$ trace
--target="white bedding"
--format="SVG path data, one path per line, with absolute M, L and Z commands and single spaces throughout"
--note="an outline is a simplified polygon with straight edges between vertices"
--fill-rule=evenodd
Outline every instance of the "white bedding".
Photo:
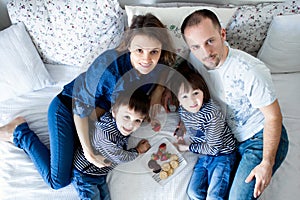
M 271 183 L 259 200 L 298 200 L 300 195 L 300 150 L 300 105 L 300 72 L 298 64 L 295 68 L 298 73 L 288 73 L 272 74 L 282 111 L 290 142 L 289 152 L 286 159 L 273 178 Z M 112 200 L 160 200 L 164 199 L 171 200 L 188 200 L 185 192 L 197 155 L 190 153 L 184 153 L 183 157 L 187 160 L 187 165 L 178 175 L 173 177 L 166 185 L 162 186 L 153 180 L 141 161 L 142 157 L 138 157 L 135 161 L 119 166 L 109 174 L 108 179 Z M 72 185 L 59 190 L 53 190 L 45 184 L 31 161 L 25 153 L 11 144 L 0 141 L 0 200 L 7 200 L 21 199 L 28 200 L 42 199 L 49 200 L 72 200 L 79 199 Z M 0 126 L 4 125 L 17 116 L 24 116 L 29 123 L 30 128 L 37 133 L 40 138 L 45 144 L 49 145 L 49 139 L 47 125 L 47 112 L 48 106 L 53 97 L 61 91 L 62 86 L 71 80 L 84 69 L 78 67 L 62 65 L 49 65 L 45 65 L 56 84 L 52 86 L 1 102 L 0 107 Z M 260 37 L 267 31 L 266 23 L 271 21 L 273 15 L 286 15 L 299 13 L 299 1 L 286 0 L 287 4 L 262 4 L 258 6 L 243 6 L 239 8 L 228 30 L 227 38 L 233 42 L 232 46 L 240 48 L 249 52 L 258 51 L 262 44 L 264 38 Z M 161 118 L 164 123 L 162 131 L 158 134 L 153 132 L 149 126 L 144 126 L 131 136 L 130 142 L 131 146 L 135 145 L 141 137 L 146 137 L 153 144 L 163 138 L 174 139 L 172 135 L 177 124 L 178 116 L 174 113 L 166 115 L 162 113 Z M 28 12 L 38 13 L 31 7 L 17 6 L 10 11 L 16 16 L 30 21 L 33 25 L 37 24 L 34 17 L 31 22 Z M 114 10 L 115 6 L 105 7 L 105 13 L 115 14 L 109 10 Z M 0 11 L 0 28 L 3 17 L 4 12 Z M 116 30 L 123 30 L 123 26 L 115 26 Z M 282 64 L 282 69 L 285 73 L 287 64 Z M 27 1 L 20 1 L 25 4 L 35 5 Z M 294 56 L 295 62 L 299 63 L 299 57 Z M 42 12 L 42 16 L 50 14 L 52 12 Z M 1 4 L 7 3 L 7 0 L 0 0 Z M 76 12 L 77 17 L 85 12 Z M 255 24 L 254 29 L 246 25 Z M 283 51 L 290 54 L 291 49 Z M 282 61 L 288 61 L 284 55 Z M 115 19 L 107 16 L 106 20 Z M 106 0 L 107 4 L 114 2 Z M 103 3 L 103 1 L 93 1 L 95 3 L 99 2 Z M 271 40 L 273 46 L 276 41 Z M 39 19 L 48 19 L 46 16 Z M 287 27 L 285 24 L 278 27 Z M 119 12 L 117 17 L 124 12 Z M 294 51 L 299 53 L 299 48 Z M 94 22 L 100 22 L 97 18 Z M 46 36 L 52 35 L 47 32 Z M 282 45 L 278 46 L 284 50 Z M 57 50 L 53 49 L 56 55 Z M 251 41 L 256 41 L 254 45 Z M 51 44 L 46 46 L 51 48 Z M 276 28 L 275 33 L 279 32 Z M 66 39 L 61 42 L 69 41 Z M 292 45 L 295 43 L 286 43 Z M 78 54 L 81 56 L 86 54 Z
M 21 150 L 12 144 L 4 142 L 0 142 L 0 200 L 13 199 L 50 199 L 77 199 L 76 193 L 71 185 L 65 188 L 56 191 L 47 186 L 44 182 L 28 156 Z M 61 89 L 63 85 L 74 78 L 81 70 L 80 68 L 66 66 L 46 65 L 47 68 L 54 80 L 59 80 L 56 85 L 37 91 L 28 93 L 28 94 L 11 99 L 1 103 L 0 108 L 1 117 L 0 120 L 0 126 L 4 125 L 16 116 L 24 116 L 29 123 L 30 128 L 37 133 L 42 141 L 49 145 L 49 141 L 47 125 L 47 112 L 48 106 L 51 100 Z
M 300 160 L 300 154 L 298 150 L 300 146 L 300 138 L 297 136 L 300 131 L 300 118 L 299 114 L 300 110 L 298 103 L 300 99 L 300 73 L 292 73 L 288 74 L 272 74 L 284 118 L 284 123 L 288 131 L 290 142 L 290 148 L 287 158 L 272 180 L 271 184 L 260 199 L 298 199 L 300 184 L 299 180 Z M 38 199 L 77 199 L 77 195 L 72 185 L 56 191 L 49 188 L 43 181 L 28 156 L 21 150 L 8 143 L 0 142 L 0 199 L 4 200 L 21 199 L 27 200 Z M 126 164 L 118 166 L 108 177 L 108 182 L 111 192 L 111 196 L 113 200 L 170 199 L 186 200 L 185 190 L 197 156 L 190 153 L 183 154 L 188 164 L 178 175 L 173 177 L 166 185 L 162 186 L 155 182 L 140 161 L 141 158 Z M 24 116 L 28 121 L 30 126 L 47 145 L 48 143 L 48 138 L 46 112 L 51 99 L 60 91 L 62 86 L 77 75 L 82 69 L 66 66 L 46 65 L 54 80 L 61 80 L 54 86 L 37 91 L 6 101 L 0 105 L 0 125 L 4 125 L 16 116 L 20 115 Z M 163 138 L 173 139 L 172 134 L 177 124 L 178 116 L 174 113 L 166 115 L 162 113 L 161 118 L 164 123 L 163 130 L 159 133 L 154 133 L 149 126 L 144 126 L 137 132 L 133 134 L 129 144 L 134 145 L 140 138 L 145 137 L 153 144 Z
M 261 199 L 268 200 L 298 200 L 300 193 L 299 189 L 300 187 L 300 177 L 299 173 L 300 169 L 300 139 L 299 135 L 300 131 L 300 108 L 299 104 L 300 100 L 300 73 L 289 73 L 285 74 L 272 74 L 273 81 L 277 92 L 279 101 L 283 115 L 283 120 L 288 133 L 289 141 L 289 149 L 288 154 L 286 159 L 282 165 L 278 170 L 274 176 L 270 185 L 267 189 L 263 194 Z
M 22 199 L 26 200 L 39 199 L 77 199 L 77 195 L 72 185 L 56 191 L 48 187 L 42 179 L 29 158 L 24 152 L 12 144 L 0 141 L 0 200 Z M 163 197 L 167 199 L 187 199 L 185 193 L 185 189 L 192 171 L 193 165 L 197 158 L 197 156 L 187 152 L 184 157 L 188 163 L 193 163 L 186 166 L 178 175 L 173 178 L 163 187 L 153 180 L 149 172 L 140 161 L 141 157 L 134 161 L 117 167 L 109 176 L 108 180 L 113 200 L 136 199 L 160 199 Z M 24 116 L 28 122 L 30 127 L 40 138 L 45 144 L 49 145 L 49 141 L 47 125 L 47 112 L 48 106 L 51 100 L 61 89 L 64 84 L 71 80 L 83 70 L 75 67 L 56 65 L 46 65 L 49 72 L 55 81 L 59 81 L 54 86 L 50 87 L 8 100 L 0 105 L 0 111 L 1 115 L 0 122 L 0 126 L 4 125 L 16 116 Z M 129 144 L 131 146 L 135 145 L 142 138 L 147 138 L 153 144 L 163 138 L 174 139 L 172 135 L 178 123 L 178 115 L 174 113 L 166 115 L 163 111 L 158 118 L 164 123 L 160 133 L 154 133 L 149 125 L 141 127 L 139 131 L 133 134 Z M 149 189 L 153 190 L 149 196 Z

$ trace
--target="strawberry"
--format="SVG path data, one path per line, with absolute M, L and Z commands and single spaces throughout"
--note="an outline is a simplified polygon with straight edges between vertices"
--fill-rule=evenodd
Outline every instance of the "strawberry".
M 162 154 L 161 158 L 159 159 L 162 161 L 168 160 L 168 158 L 166 154 Z
M 154 152 L 151 156 L 151 159 L 154 160 L 158 160 L 159 158 L 160 157 L 156 154 Z
M 161 150 L 158 150 L 157 154 L 155 154 L 159 157 L 161 157 L 163 153 Z
M 159 150 L 159 151 L 163 151 L 162 152 L 166 151 L 166 145 L 167 144 L 163 143 L 161 145 L 160 143 Z
M 156 122 L 152 128 L 153 131 L 158 132 L 159 132 L 161 128 L 160 124 L 157 123 Z

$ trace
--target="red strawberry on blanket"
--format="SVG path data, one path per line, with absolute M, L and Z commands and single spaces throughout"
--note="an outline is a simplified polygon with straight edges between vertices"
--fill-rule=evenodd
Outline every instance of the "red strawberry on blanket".
M 157 119 L 151 119 L 151 122 L 152 130 L 156 132 L 159 132 L 161 128 L 161 124 L 159 120 Z
M 154 160 L 159 160 L 159 156 L 157 154 L 153 153 L 151 156 L 151 159 Z
M 160 131 L 161 127 L 160 123 L 156 122 L 154 124 L 153 122 L 152 129 L 153 131 L 158 132 Z
M 161 158 L 160 159 L 161 161 L 165 161 L 168 160 L 167 154 L 162 154 Z
M 166 147 L 167 148 L 165 143 L 161 143 L 163 144 L 160 144 L 159 149 L 159 151 L 164 152 L 166 151 Z

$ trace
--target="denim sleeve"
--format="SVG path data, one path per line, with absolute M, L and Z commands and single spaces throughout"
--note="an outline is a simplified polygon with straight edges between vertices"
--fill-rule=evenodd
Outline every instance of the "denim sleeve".
M 112 62 L 117 58 L 117 54 L 110 51 L 101 55 L 95 60 L 86 72 L 82 74 L 74 80 L 72 95 L 74 99 L 73 112 L 81 117 L 89 116 L 96 107 L 100 107 L 106 110 L 109 110 L 111 102 L 111 96 L 112 92 L 115 87 L 116 81 L 118 78 L 118 72 L 114 69 L 118 66 L 114 66 L 115 62 Z

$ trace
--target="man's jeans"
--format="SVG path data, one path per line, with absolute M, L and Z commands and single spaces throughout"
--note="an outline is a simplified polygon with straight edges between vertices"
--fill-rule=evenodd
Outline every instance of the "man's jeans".
M 253 195 L 255 183 L 255 179 L 249 183 L 245 183 L 245 180 L 250 173 L 250 171 L 256 167 L 260 163 L 262 159 L 263 149 L 263 130 L 259 132 L 251 138 L 239 144 L 238 151 L 241 159 L 238 166 L 231 188 L 229 196 L 229 200 L 252 200 L 256 199 Z M 273 174 L 277 170 L 284 160 L 287 154 L 288 150 L 289 143 L 287 133 L 284 127 L 282 127 L 282 133 L 281 138 L 277 152 L 276 157 L 275 163 L 273 169 Z

